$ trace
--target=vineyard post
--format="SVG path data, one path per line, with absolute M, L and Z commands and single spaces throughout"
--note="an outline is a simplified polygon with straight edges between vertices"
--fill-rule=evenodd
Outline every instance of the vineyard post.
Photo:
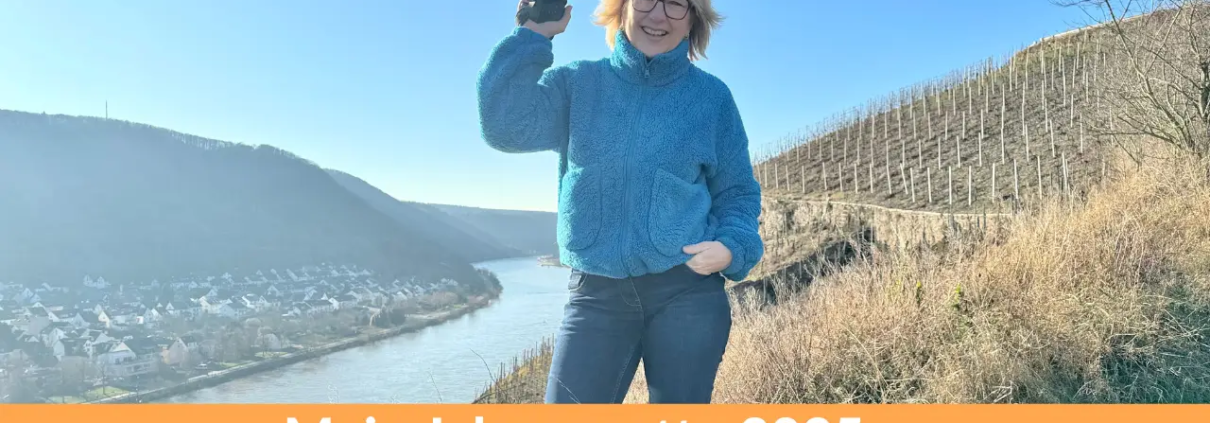
M 875 130 L 875 125 L 877 117 L 873 115 L 873 107 L 871 103 L 870 109 L 871 117 L 870 116 L 869 147 L 869 154 L 872 162 L 875 152 L 874 146 Z
M 789 192 L 792 192 L 791 178 L 792 172 L 792 167 L 788 166 L 787 167 L 785 176 L 786 184 L 785 190 Z
M 893 195 L 893 187 L 891 177 L 889 171 L 889 161 L 885 168 L 885 174 L 887 185 L 887 192 L 888 196 Z
M 968 181 L 967 185 L 968 189 L 968 207 L 972 206 L 973 202 L 973 167 L 968 164 Z
M 926 95 L 925 100 L 924 113 L 926 117 L 926 122 L 928 126 L 929 130 L 929 138 L 934 138 L 934 130 L 933 123 L 931 119 L 932 113 L 930 113 L 927 107 L 927 101 L 928 97 Z
M 923 168 L 923 157 L 922 148 L 923 140 L 919 137 L 917 129 L 917 121 L 916 116 L 914 112 L 914 106 L 915 102 L 913 98 L 910 108 L 910 112 L 912 120 L 912 126 L 913 130 L 912 137 L 917 140 L 918 144 L 918 156 L 919 166 Z
M 985 99 L 983 110 L 989 110 L 990 106 L 990 96 L 989 89 L 981 89 Z M 981 84 L 989 84 L 992 82 L 981 79 Z
M 1002 107 L 1000 115 L 1001 124 L 1000 127 L 1001 155 L 1001 163 L 1006 163 L 1006 136 L 1005 132 L 1006 116 L 1006 104 L 1007 92 L 1002 92 Z
M 952 176 L 952 165 L 947 167 L 948 177 L 947 187 L 948 197 L 948 204 L 951 205 L 953 204 Z
M 903 137 L 902 124 L 902 118 L 901 116 L 902 106 L 900 103 L 900 106 L 896 108 L 897 130 L 897 137 L 899 138 L 901 145 L 901 164 L 906 161 L 906 141 Z
M 885 166 L 889 173 L 890 160 L 889 145 L 889 139 L 884 139 L 885 143 L 886 150 L 885 153 Z
M 1069 126 L 1074 125 L 1075 115 L 1075 110 L 1076 108 L 1074 103 L 1075 99 L 1075 94 L 1074 90 L 1070 93 L 1069 104 Z
M 887 147 L 889 152 L 889 108 L 887 111 L 882 113 L 883 117 L 883 122 L 884 136 L 883 140 Z
M 957 115 L 957 105 L 956 94 L 955 90 L 951 89 L 950 91 L 951 103 L 951 112 L 955 115 Z
M 926 167 L 927 186 L 928 190 L 928 202 L 930 205 L 933 204 L 933 188 L 931 176 L 931 167 Z
M 944 137 L 939 139 L 938 140 L 938 164 L 939 170 L 943 166 L 942 157 L 942 140 L 949 140 L 949 116 L 947 113 L 946 117 Z
M 1016 67 L 1016 54 L 1009 55 L 1009 89 L 1015 89 Z
M 1041 85 L 1042 95 L 1045 100 L 1046 97 L 1047 87 L 1049 82 L 1050 72 L 1049 74 L 1046 61 L 1047 53 L 1046 48 L 1049 45 L 1044 45 L 1042 49 L 1041 60 L 1041 66 L 1042 78 Z
M 770 186 L 768 178 L 768 163 L 767 161 L 761 165 L 762 174 L 761 178 L 763 182 L 762 186 L 768 187 Z
M 1014 157 L 1013 167 L 1014 189 L 1014 200 L 1020 203 L 1020 187 L 1018 167 L 1018 159 Z
M 903 183 L 904 193 L 908 193 L 911 189 L 910 187 L 909 180 L 906 169 L 907 169 L 905 165 L 901 163 L 900 168 L 901 178 Z
M 1028 126 L 1026 120 L 1026 95 L 1025 90 L 1022 90 L 1021 118 L 1022 134 L 1022 139 L 1024 140 L 1025 148 L 1025 152 L 1027 159 L 1030 155 L 1030 146 L 1028 130 Z
M 1066 70 L 1065 65 L 1066 59 L 1061 57 L 1059 71 L 1061 77 L 1060 82 L 1063 88 L 1062 92 L 1062 96 L 1065 102 L 1066 102 L 1068 90 L 1067 85 Z
M 1068 167 L 1066 155 L 1064 152 L 1061 159 L 1062 160 L 1063 180 L 1063 186 L 1064 192 L 1070 201 L 1071 193 L 1069 178 Z
M 1038 193 L 1039 199 L 1043 198 L 1044 194 L 1043 187 L 1042 173 L 1041 168 L 1041 156 L 1035 156 L 1036 158 L 1037 171 L 1038 181 Z
M 1088 102 L 1088 71 L 1087 66 L 1089 66 L 1084 64 L 1085 68 L 1083 72 L 1084 82 L 1084 103 L 1087 104 Z
M 803 195 L 807 194 L 806 177 L 805 164 L 800 169 L 800 175 L 801 189 Z
M 853 164 L 853 191 L 855 194 L 859 193 L 859 179 L 858 166 L 858 162 L 854 161 Z
M 826 168 L 827 162 L 823 162 L 821 165 L 821 177 L 823 185 L 824 191 L 827 192 L 828 190 L 828 185 Z
M 875 182 L 872 159 L 868 166 L 869 174 L 869 191 L 872 195 L 875 191 Z
M 1082 155 L 1084 153 L 1085 135 L 1085 122 L 1081 111 L 1081 116 L 1079 140 L 1079 151 Z
M 774 189 L 779 191 L 780 187 L 780 174 L 779 176 L 777 161 L 774 161 L 774 171 L 773 169 L 774 175 Z
M 991 190 L 991 198 L 993 202 L 998 198 L 997 175 L 997 163 L 992 161 Z
M 911 184 L 910 188 L 912 197 L 912 202 L 914 205 L 917 201 L 917 194 L 915 182 L 916 181 L 915 174 L 915 167 L 910 168 Z
M 963 85 L 964 92 L 968 99 L 969 104 L 970 92 L 970 67 L 966 66 L 963 70 L 964 73 L 962 77 L 961 81 L 962 87 Z
M 864 131 L 863 118 L 861 115 L 860 111 L 858 111 L 855 120 L 854 126 L 856 126 L 858 131 L 858 135 L 855 141 L 857 152 L 857 160 L 860 161 L 861 159 L 861 148 L 862 140 L 864 137 Z
M 964 112 L 962 125 L 961 136 L 957 143 L 957 147 L 958 161 L 957 159 L 958 166 L 962 166 L 963 160 L 962 151 L 961 147 L 963 142 L 968 139 L 968 113 Z
M 1024 74 L 1024 80 L 1021 85 L 1021 89 L 1023 93 L 1028 90 L 1030 79 L 1030 75 L 1031 73 L 1029 68 L 1030 64 L 1030 57 L 1033 52 L 1027 52 L 1026 54 Z
M 1050 143 L 1052 151 L 1052 158 L 1056 157 L 1056 150 L 1054 136 L 1053 125 L 1048 113 L 1049 106 L 1049 102 L 1045 100 L 1044 113 L 1044 118 L 1047 128 L 1048 134 L 1050 139 Z
M 985 110 L 981 108 L 980 125 L 980 131 L 978 141 L 978 163 L 979 167 L 983 167 L 983 153 L 982 142 L 984 138 L 985 134 Z

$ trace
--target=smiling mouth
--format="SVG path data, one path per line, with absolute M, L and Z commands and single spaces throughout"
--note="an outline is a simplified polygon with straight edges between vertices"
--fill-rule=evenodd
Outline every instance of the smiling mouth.
M 644 26 L 643 25 L 642 29 L 644 33 L 650 36 L 655 37 L 662 37 L 668 34 L 668 31 L 654 29 Z

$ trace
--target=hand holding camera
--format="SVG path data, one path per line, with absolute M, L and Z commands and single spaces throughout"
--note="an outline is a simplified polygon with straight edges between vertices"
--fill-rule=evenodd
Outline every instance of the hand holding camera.
M 552 39 L 557 35 L 565 31 L 570 19 L 572 6 L 567 5 L 567 0 L 521 0 L 518 5 L 517 24 L 530 29 Z

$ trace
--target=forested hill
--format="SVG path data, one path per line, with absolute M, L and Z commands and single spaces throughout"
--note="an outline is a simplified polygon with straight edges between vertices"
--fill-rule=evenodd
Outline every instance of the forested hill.
M 84 275 L 103 276 L 111 282 L 242 272 L 328 263 L 357 265 L 377 272 L 381 279 L 406 278 L 470 280 L 480 278 L 466 259 L 423 232 L 388 216 L 336 182 L 324 169 L 278 148 L 222 142 L 145 125 L 99 118 L 38 114 L 0 110 L 0 280 L 78 284 Z

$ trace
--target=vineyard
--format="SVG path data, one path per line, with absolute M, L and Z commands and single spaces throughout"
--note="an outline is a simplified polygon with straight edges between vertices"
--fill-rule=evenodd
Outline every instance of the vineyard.
M 941 78 L 908 87 L 822 122 L 802 135 L 779 141 L 770 151 L 760 152 L 754 166 L 757 179 L 769 194 L 874 204 L 896 208 L 956 212 L 1008 212 L 1043 197 L 1057 195 L 1077 198 L 1110 170 L 1105 153 L 1111 142 L 1099 129 L 1104 127 L 1095 91 L 1100 78 L 1115 60 L 1104 36 L 1097 31 L 1079 30 L 1046 39 L 1011 56 L 989 59 Z

